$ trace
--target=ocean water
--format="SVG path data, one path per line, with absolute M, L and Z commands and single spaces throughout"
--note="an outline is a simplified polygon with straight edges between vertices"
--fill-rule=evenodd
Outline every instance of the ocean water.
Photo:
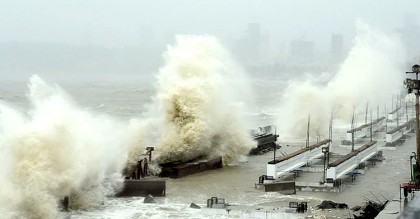
M 265 174 L 266 163 L 272 158 L 273 154 L 269 153 L 260 156 L 246 157 L 240 161 L 220 169 L 201 173 L 179 179 L 167 179 L 167 196 L 156 198 L 156 204 L 144 204 L 142 197 L 123 198 L 105 197 L 101 203 L 82 210 L 72 210 L 68 212 L 60 212 L 59 216 L 65 218 L 300 218 L 311 215 L 315 218 L 335 217 L 342 218 L 350 217 L 351 213 L 347 210 L 327 211 L 316 210 L 315 206 L 319 204 L 324 200 L 330 200 L 346 203 L 350 206 L 359 205 L 365 200 L 392 199 L 398 194 L 399 183 L 407 181 L 409 177 L 409 156 L 415 149 L 414 136 L 408 136 L 406 143 L 395 148 L 384 148 L 383 152 L 385 160 L 365 169 L 365 174 L 360 175 L 354 182 L 349 180 L 345 181 L 345 190 L 340 193 L 298 191 L 296 195 L 287 196 L 276 193 L 266 193 L 262 190 L 254 188 L 259 176 Z M 60 85 L 79 106 L 92 112 L 104 113 L 111 116 L 124 123 L 141 114 L 145 111 L 144 105 L 151 101 L 150 98 L 156 90 L 153 81 L 144 81 L 140 79 L 123 82 L 103 81 L 61 82 Z M 279 96 L 283 91 L 286 82 L 260 79 L 254 81 L 252 85 L 256 95 L 256 105 L 247 113 L 252 119 L 255 126 L 272 125 L 276 120 L 276 115 L 282 112 L 277 109 Z M 28 90 L 26 81 L 8 81 L 0 83 L 0 99 L 25 113 L 28 108 L 27 96 Z M 341 146 L 340 142 L 344 139 L 344 133 L 350 127 L 349 123 L 337 121 L 334 126 L 332 153 L 344 154 L 349 152 L 350 148 Z M 204 207 L 207 199 L 214 196 L 225 198 L 227 202 L 234 206 L 232 211 L 228 212 L 222 209 L 192 209 L 188 206 L 193 202 Z M 308 201 L 310 209 L 305 215 L 284 213 L 290 201 Z M 289 140 L 280 142 L 282 153 L 290 153 L 304 146 L 304 140 Z M 289 177 L 287 180 L 318 182 L 322 175 L 318 173 L 305 173 L 295 179 Z M 373 137 L 383 147 L 385 132 L 380 132 Z
M 326 199 L 359 206 L 365 200 L 382 201 L 393 198 L 398 192 L 398 184 L 409 179 L 409 157 L 414 148 L 414 140 L 409 135 L 406 144 L 392 148 L 384 148 L 385 161 L 369 167 L 354 181 L 345 180 L 345 190 L 340 193 L 310 192 L 304 191 L 291 196 L 264 192 L 253 187 L 259 176 L 266 173 L 266 163 L 272 158 L 273 153 L 252 157 L 243 156 L 255 145 L 248 133 L 249 129 L 275 124 L 281 149 L 278 155 L 290 153 L 303 147 L 308 129 L 311 143 L 328 138 L 329 121 L 333 118 L 333 142 L 331 150 L 336 158 L 349 152 L 351 148 L 340 145 L 354 115 L 357 126 L 365 122 L 365 115 L 369 113 L 369 119 L 385 114 L 395 107 L 391 98 L 401 93 L 404 70 L 401 65 L 404 61 L 401 46 L 395 37 L 386 35 L 358 21 L 357 34 L 348 56 L 335 72 L 302 72 L 295 74 L 276 72 L 266 73 L 246 72 L 216 38 L 211 36 L 176 36 L 176 43 L 163 52 L 164 65 L 151 75 L 141 76 L 104 75 L 60 78 L 33 76 L 27 79 L 14 80 L 0 80 L 0 158 L 3 162 L 0 168 L 0 210 L 6 218 L 200 218 L 299 218 L 352 217 L 349 210 L 320 211 L 314 207 Z M 126 166 L 137 162 L 147 146 L 155 146 L 154 158 L 158 162 L 192 159 L 201 156 L 223 156 L 224 168 L 174 180 L 167 179 L 167 197 L 157 199 L 157 204 L 142 204 L 142 198 L 112 198 L 112 192 L 122 184 L 121 170 Z M 214 196 L 224 198 L 232 205 L 232 211 L 207 209 L 196 210 L 187 208 L 192 201 L 203 206 L 207 199 Z M 305 215 L 287 214 L 283 211 L 291 201 L 308 201 L 310 209 Z M 296 179 L 290 176 L 283 179 L 307 182 L 320 182 L 323 173 L 306 172 Z M 71 212 L 60 212 L 57 204 L 61 198 L 70 194 Z M 385 135 L 383 130 L 372 137 L 383 148 Z M 367 113 L 366 106 L 377 110 Z

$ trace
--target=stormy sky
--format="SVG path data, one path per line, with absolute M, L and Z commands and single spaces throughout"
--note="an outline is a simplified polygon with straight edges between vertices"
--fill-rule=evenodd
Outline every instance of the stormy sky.
M 91 44 L 114 47 L 118 47 L 130 45 L 141 45 L 141 41 L 150 41 L 154 43 L 165 43 L 175 34 L 211 34 L 227 40 L 233 40 L 240 37 L 248 22 L 256 22 L 261 24 L 263 30 L 269 34 L 273 41 L 286 41 L 298 38 L 303 38 L 317 41 L 322 44 L 323 39 L 328 38 L 333 33 L 340 33 L 350 37 L 354 34 L 354 22 L 359 19 L 386 32 L 392 31 L 404 24 L 404 18 L 417 12 L 418 1 L 412 0 L 393 1 L 389 0 L 322 0 L 318 1 L 300 0 L 178 0 L 155 0 L 151 1 L 137 0 L 32 0 L 2 0 L 0 10 L 0 42 L 21 41 L 44 42 L 61 42 L 79 45 Z
M 283 65 L 289 61 L 291 41 L 299 40 L 311 41 L 313 48 L 312 61 L 322 64 L 331 59 L 328 56 L 331 50 L 332 34 L 340 34 L 343 38 L 344 51 L 342 55 L 351 47 L 356 33 L 355 23 L 359 20 L 385 33 L 393 34 L 398 33 L 399 28 L 417 23 L 417 1 L 413 0 L 392 1 L 388 0 L 322 0 L 317 1 L 291 0 L 112 0 L 0 0 L 0 75 L 21 75 L 25 78 L 32 74 L 62 74 L 66 78 L 70 74 L 137 74 L 141 72 L 145 74 L 156 72 L 163 62 L 162 54 L 166 49 L 166 45 L 173 43 L 175 34 L 204 34 L 216 36 L 232 53 L 237 55 L 243 66 L 255 65 L 254 60 L 258 61 L 257 65 Z M 260 42 L 253 42 L 248 29 L 251 22 L 259 25 Z M 241 57 L 244 53 L 252 56 Z M 253 44 L 259 44 L 257 50 Z M 326 67 L 319 67 L 323 72 Z

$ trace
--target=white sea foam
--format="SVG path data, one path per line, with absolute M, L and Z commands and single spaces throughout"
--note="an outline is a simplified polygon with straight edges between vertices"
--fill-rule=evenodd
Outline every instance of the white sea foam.
M 145 146 L 156 146 L 159 161 L 189 160 L 201 156 L 208 157 L 223 156 L 224 162 L 228 163 L 236 159 L 239 155 L 247 153 L 253 144 L 247 133 L 246 119 L 244 117 L 246 110 L 246 103 L 252 98 L 247 77 L 244 73 L 234 62 L 228 53 L 214 37 L 208 36 L 177 36 L 176 45 L 170 46 L 164 55 L 165 64 L 160 70 L 157 76 L 157 92 L 153 102 L 149 107 L 149 112 L 140 119 L 131 121 L 132 131 L 136 137 L 132 145 L 130 160 L 134 161 Z
M 300 81 L 292 81 L 286 89 L 280 107 L 284 113 L 279 115 L 277 124 L 283 135 L 282 137 L 301 137 L 306 135 L 308 116 L 310 113 L 310 133 L 312 137 L 323 136 L 328 136 L 328 127 L 331 111 L 333 111 L 335 118 L 342 120 L 349 121 L 352 115 L 353 108 L 356 107 L 356 113 L 365 111 L 366 103 L 375 108 L 389 102 L 393 94 L 398 94 L 401 89 L 404 75 L 404 58 L 401 45 L 398 39 L 392 35 L 388 35 L 370 27 L 361 21 L 356 22 L 357 35 L 354 40 L 354 44 L 347 57 L 341 65 L 336 75 L 329 81 L 327 86 L 314 84 L 312 79 Z
M 0 210 L 5 217 L 45 218 L 56 218 L 58 209 L 59 200 L 69 195 L 72 208 L 83 208 L 99 202 L 115 187 L 115 183 L 121 178 L 120 173 L 126 157 L 124 147 L 121 141 L 123 139 L 120 124 L 105 116 L 94 114 L 82 109 L 72 102 L 62 89 L 57 86 L 49 85 L 37 76 L 33 76 L 30 81 L 28 97 L 31 103 L 31 110 L 26 114 L 21 114 L 2 103 L 0 107 L 0 157 L 2 161 L 0 176 L 2 183 L 0 190 Z

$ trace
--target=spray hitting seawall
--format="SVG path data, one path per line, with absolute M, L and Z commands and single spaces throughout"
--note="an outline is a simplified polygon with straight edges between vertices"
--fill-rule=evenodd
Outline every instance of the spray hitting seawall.
M 357 31 L 357 35 L 354 41 L 354 45 L 350 51 L 348 56 L 342 64 L 337 74 L 329 81 L 327 86 L 314 84 L 309 80 L 302 83 L 291 82 L 285 92 L 284 99 L 281 106 L 283 113 L 279 118 L 277 123 L 281 130 L 290 137 L 302 137 L 306 135 L 308 114 L 311 114 L 311 125 L 310 132 L 313 136 L 327 136 L 328 130 L 328 123 L 332 109 L 334 112 L 334 117 L 349 122 L 354 106 L 361 111 L 365 110 L 366 103 L 374 107 L 381 106 L 390 100 L 392 95 L 396 93 L 400 90 L 404 75 L 404 69 L 401 64 L 405 63 L 401 44 L 398 39 L 371 28 L 359 20 L 356 24 Z
M 330 117 L 329 112 L 330 108 L 330 104 L 326 98 L 327 95 L 325 90 L 312 84 L 309 80 L 303 83 L 291 82 L 286 90 L 286 92 L 283 97 L 282 113 L 279 118 L 278 126 L 280 130 L 280 138 L 286 138 L 306 137 L 309 118 L 310 120 L 310 135 L 316 137 L 321 136 L 325 137 L 328 130 L 328 126 Z
M 145 138 L 154 138 L 158 141 L 142 140 L 137 140 L 131 153 L 131 160 L 135 161 L 137 155 L 148 143 L 157 147 L 158 158 L 160 162 L 180 160 L 187 161 L 201 156 L 210 158 L 216 156 L 223 156 L 225 164 L 233 161 L 240 155 L 247 153 L 254 144 L 249 138 L 243 115 L 246 109 L 244 103 L 251 95 L 247 79 L 242 70 L 235 65 L 228 53 L 218 42 L 214 37 L 206 36 L 176 36 L 177 44 L 173 47 L 169 46 L 164 56 L 165 60 L 165 66 L 161 68 L 157 77 L 157 94 L 152 105 L 147 119 L 143 118 L 140 122 L 136 120 L 132 121 L 138 139 Z
M 405 59 L 401 43 L 397 37 L 390 36 L 371 28 L 362 22 L 357 22 L 358 35 L 355 39 L 355 44 L 337 74 L 328 86 L 328 92 L 332 95 L 335 111 L 340 118 L 349 119 L 354 106 L 360 106 L 362 112 L 367 101 L 372 106 L 382 105 L 390 101 L 392 96 L 401 90 L 401 84 L 405 76 L 404 63 Z
M 111 193 L 121 178 L 118 174 L 122 169 L 126 156 L 120 140 L 122 136 L 115 130 L 120 130 L 117 123 L 104 116 L 98 116 L 79 108 L 73 104 L 61 89 L 56 86 L 49 86 L 37 76 L 33 76 L 30 81 L 28 97 L 31 101 L 32 107 L 27 117 L 0 103 L 0 158 L 3 162 L 0 166 L 0 211 L 5 218 L 56 218 L 59 200 L 70 195 L 70 207 L 75 208 L 83 208 L 101 201 L 105 195 Z

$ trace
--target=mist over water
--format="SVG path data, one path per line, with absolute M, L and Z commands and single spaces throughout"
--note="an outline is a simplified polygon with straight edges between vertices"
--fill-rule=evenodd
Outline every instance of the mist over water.
M 236 160 L 239 156 L 247 153 L 254 144 L 248 135 L 247 128 L 247 120 L 244 116 L 247 111 L 247 104 L 252 98 L 252 94 L 246 74 L 234 62 L 229 54 L 213 36 L 177 36 L 175 46 L 169 46 L 164 55 L 165 64 L 158 73 L 156 87 L 157 93 L 149 107 L 149 111 L 141 118 L 131 121 L 132 132 L 137 134 L 137 142 L 133 142 L 130 160 L 134 161 L 141 150 L 150 145 L 156 146 L 159 162 L 182 160 L 184 161 L 194 159 L 198 157 L 211 158 L 218 156 L 222 156 L 225 163 L 229 163 Z M 146 138 L 154 141 L 144 140 Z
M 120 173 L 126 158 L 126 149 L 122 141 L 123 137 L 123 126 L 109 117 L 92 113 L 77 106 L 65 93 L 62 89 L 55 85 L 49 85 L 37 76 L 33 76 L 30 80 L 28 98 L 31 103 L 31 109 L 25 113 L 18 112 L 4 103 L 0 103 L 0 157 L 2 161 L 0 176 L 2 183 L 0 190 L 0 211 L 4 217 L 44 218 L 56 218 L 59 207 L 58 202 L 66 196 L 70 196 L 70 207 L 74 209 L 82 209 L 101 202 L 105 196 L 114 192 L 121 182 L 121 177 Z
M 360 21 L 356 22 L 357 35 L 354 40 L 354 44 L 347 57 L 333 78 L 328 82 L 327 86 L 318 84 L 311 82 L 314 80 L 291 81 L 285 91 L 282 102 L 279 107 L 283 113 L 279 115 L 277 124 L 284 138 L 293 137 L 303 137 L 306 135 L 308 116 L 310 113 L 310 135 L 313 137 L 324 136 L 328 136 L 328 125 L 332 111 L 335 117 L 333 118 L 348 122 L 352 115 L 354 106 L 357 112 L 364 112 L 367 103 L 376 110 L 377 106 L 382 106 L 391 100 L 392 94 L 398 94 L 400 90 L 404 75 L 404 58 L 401 43 L 396 37 L 385 34 L 375 29 Z

